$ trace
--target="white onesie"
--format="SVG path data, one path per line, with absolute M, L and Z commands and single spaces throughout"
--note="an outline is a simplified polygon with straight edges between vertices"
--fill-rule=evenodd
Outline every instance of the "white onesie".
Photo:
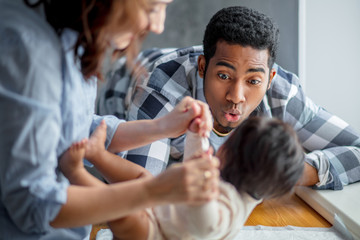
M 261 200 L 257 200 L 245 193 L 239 194 L 234 186 L 224 181 L 220 181 L 219 188 L 219 197 L 211 202 L 198 206 L 191 206 L 184 204 L 175 204 L 159 206 L 146 210 L 149 216 L 150 224 L 148 240 L 159 239 L 172 239 L 170 240 L 180 239 L 184 240 L 187 239 L 191 240 L 200 239 L 204 240 L 209 239 L 217 240 L 222 239 L 234 239 L 252 211 Z M 207 139 L 202 138 L 197 134 L 188 131 L 186 137 L 184 159 L 187 159 L 195 154 L 198 155 L 209 148 L 209 143 Z

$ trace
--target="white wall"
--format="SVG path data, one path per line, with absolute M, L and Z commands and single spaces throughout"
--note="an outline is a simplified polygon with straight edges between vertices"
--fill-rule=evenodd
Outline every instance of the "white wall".
M 322 106 L 332 113 L 340 117 L 349 123 L 360 132 L 360 0 L 299 0 L 299 21 L 300 25 L 299 32 L 299 75 L 304 85 L 305 91 L 310 98 L 317 104 Z

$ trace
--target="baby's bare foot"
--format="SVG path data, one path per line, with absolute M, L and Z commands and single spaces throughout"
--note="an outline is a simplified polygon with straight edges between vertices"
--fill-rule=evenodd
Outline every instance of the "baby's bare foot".
M 99 157 L 98 155 L 102 152 L 100 151 L 105 151 L 106 131 L 107 127 L 105 122 L 103 119 L 100 124 L 95 130 L 90 137 L 86 146 L 85 158 L 92 162 L 96 161 Z
M 79 142 L 77 142 L 71 145 L 69 149 L 69 153 L 68 153 L 70 158 L 75 159 L 83 159 L 85 155 L 85 153 L 86 145 L 88 141 L 87 139 L 84 139 Z
M 84 139 L 80 141 L 72 144 L 69 148 L 61 157 L 59 163 L 60 168 L 66 177 L 69 178 L 72 174 L 74 172 L 78 170 L 79 169 L 83 169 L 84 167 L 83 163 L 83 159 L 85 155 L 85 151 L 88 140 Z

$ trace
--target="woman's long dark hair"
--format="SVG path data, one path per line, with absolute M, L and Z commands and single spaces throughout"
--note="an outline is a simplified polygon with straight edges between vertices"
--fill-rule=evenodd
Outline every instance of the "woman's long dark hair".
M 109 44 L 109 40 L 121 31 L 130 29 L 139 34 L 126 50 L 121 52 L 117 51 L 117 58 L 121 55 L 126 55 L 130 64 L 134 60 L 138 52 L 143 38 L 140 34 L 139 23 L 139 13 L 141 9 L 145 10 L 149 9 L 148 4 L 148 0 L 59 0 L 40 0 L 31 4 L 29 0 L 24 0 L 26 5 L 33 8 L 43 4 L 47 20 L 57 33 L 60 34 L 64 28 L 69 28 L 79 33 L 78 39 L 75 46 L 75 56 L 80 58 L 81 64 L 81 71 L 85 78 L 93 76 L 100 76 L 102 60 Z M 83 54 L 79 55 L 78 50 L 80 46 L 84 48 Z

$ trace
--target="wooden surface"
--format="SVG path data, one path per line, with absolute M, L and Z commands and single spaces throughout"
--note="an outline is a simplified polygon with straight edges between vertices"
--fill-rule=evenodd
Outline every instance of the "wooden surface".
M 249 217 L 245 225 L 250 226 L 260 225 L 269 226 L 285 226 L 289 225 L 301 227 L 331 227 L 331 224 L 328 222 L 320 215 L 308 205 L 304 201 L 294 194 L 288 195 L 279 199 L 274 199 L 265 201 L 257 206 Z
M 294 194 L 283 197 L 279 199 L 267 200 L 260 204 L 255 208 L 245 224 L 247 226 L 254 226 L 258 225 L 269 226 L 285 226 L 289 225 L 301 227 L 331 227 L 331 224 L 327 221 L 297 196 Z M 91 234 L 90 240 L 95 240 L 97 231 L 103 228 L 107 228 L 107 224 L 100 224 L 98 225 L 94 225 Z
M 95 224 L 97 225 L 93 225 L 91 233 L 90 238 L 89 240 L 96 240 L 96 235 L 99 230 L 102 229 L 108 228 L 108 225 L 106 224 Z

